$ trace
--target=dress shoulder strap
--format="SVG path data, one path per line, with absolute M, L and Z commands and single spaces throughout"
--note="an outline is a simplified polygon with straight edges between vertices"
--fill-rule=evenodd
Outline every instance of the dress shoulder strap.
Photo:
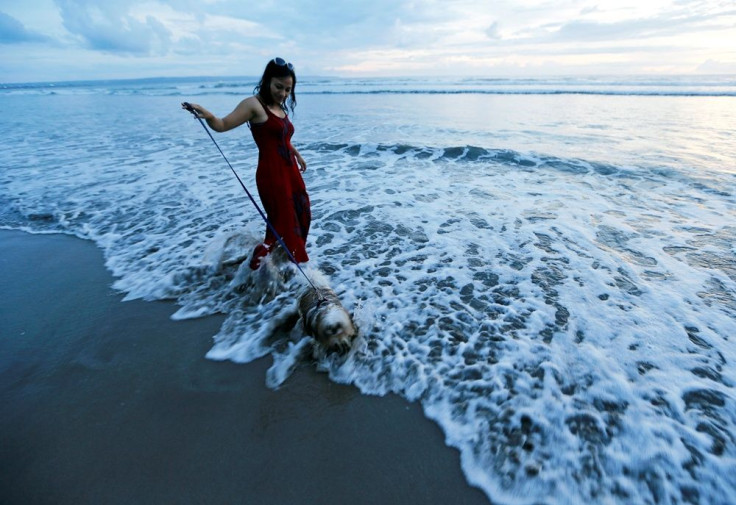
M 270 109 L 265 103 L 259 94 L 257 94 L 253 96 L 255 96 L 259 102 L 263 107 L 267 113 L 268 115 L 272 115 L 277 118 L 282 120 L 287 119 L 288 119 L 288 112 L 286 108 L 282 106 L 281 107 L 282 111 L 284 112 L 284 116 L 283 118 L 278 116 L 272 111 Z

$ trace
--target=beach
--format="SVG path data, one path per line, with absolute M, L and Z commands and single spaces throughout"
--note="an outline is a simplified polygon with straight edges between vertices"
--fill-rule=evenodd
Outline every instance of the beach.
M 63 504 L 262 503 L 266 504 L 323 503 L 481 504 L 489 501 L 481 491 L 468 485 L 461 471 L 458 451 L 446 446 L 439 426 L 424 417 L 420 406 L 393 395 L 383 397 L 364 395 L 354 387 L 336 384 L 305 362 L 278 390 L 267 389 L 263 381 L 271 360 L 269 356 L 246 365 L 204 359 L 223 318 L 217 315 L 183 322 L 169 319 L 177 307 L 171 302 L 122 301 L 122 295 L 111 288 L 113 278 L 103 265 L 102 253 L 93 243 L 62 235 L 31 235 L 16 231 L 1 231 L 0 236 L 0 318 L 3 322 L 0 348 L 0 504 Z
M 210 136 L 180 103 L 199 103 L 221 116 L 254 91 L 255 77 L 174 78 L 17 85 L 0 88 L 8 121 L 0 125 L 0 241 L 2 249 L 2 473 L 3 503 L 243 502 L 292 503 L 488 503 L 503 505 L 615 504 L 732 505 L 736 500 L 736 249 L 736 141 L 736 84 L 730 76 L 606 76 L 526 79 L 424 78 L 368 79 L 307 77 L 300 79 L 292 142 L 309 164 L 304 176 L 313 215 L 302 273 L 271 258 L 255 272 L 243 261 L 263 238 L 265 225 L 227 164 L 254 194 L 258 150 L 247 127 Z M 310 341 L 294 323 L 294 295 L 306 286 L 306 277 L 331 286 L 360 331 L 349 353 L 305 358 Z

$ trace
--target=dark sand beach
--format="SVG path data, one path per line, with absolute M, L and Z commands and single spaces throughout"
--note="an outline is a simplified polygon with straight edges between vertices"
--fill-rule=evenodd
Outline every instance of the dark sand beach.
M 113 279 L 103 265 L 102 253 L 93 243 L 61 235 L 31 235 L 3 230 L 0 234 L 0 481 L 0 504 L 301 504 L 488 504 L 484 493 L 468 485 L 460 469 L 459 452 L 446 446 L 440 428 L 424 417 L 420 406 L 396 396 L 374 397 L 361 395 L 356 388 L 334 384 L 306 362 L 279 389 L 274 391 L 264 385 L 270 357 L 245 365 L 204 359 L 222 320 L 219 316 L 186 321 L 171 321 L 174 303 L 127 301 L 111 288 Z

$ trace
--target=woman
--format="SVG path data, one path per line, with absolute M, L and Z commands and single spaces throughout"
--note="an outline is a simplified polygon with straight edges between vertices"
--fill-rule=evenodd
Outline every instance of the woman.
M 254 95 L 241 101 L 232 112 L 220 119 L 199 104 L 188 104 L 215 132 L 225 132 L 248 122 L 259 152 L 256 182 L 260 198 L 269 221 L 283 240 L 295 260 L 299 263 L 309 261 L 305 247 L 311 219 L 310 202 L 300 171 L 306 171 L 306 162 L 290 142 L 294 128 L 288 117 L 287 98 L 292 112 L 296 104 L 295 88 L 297 79 L 292 65 L 281 58 L 274 58 L 267 65 Z M 249 266 L 255 270 L 260 266 L 261 259 L 267 255 L 277 240 L 267 225 L 265 240 L 254 249 Z

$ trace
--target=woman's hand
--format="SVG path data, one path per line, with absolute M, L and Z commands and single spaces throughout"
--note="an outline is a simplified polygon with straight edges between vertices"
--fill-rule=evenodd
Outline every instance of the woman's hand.
M 205 119 L 213 115 L 203 107 L 197 104 L 185 102 L 181 103 L 182 109 L 184 109 L 194 113 L 196 117 Z
M 295 151 L 294 155 L 299 166 L 300 171 L 303 173 L 307 170 L 307 165 L 305 161 L 299 153 Z

